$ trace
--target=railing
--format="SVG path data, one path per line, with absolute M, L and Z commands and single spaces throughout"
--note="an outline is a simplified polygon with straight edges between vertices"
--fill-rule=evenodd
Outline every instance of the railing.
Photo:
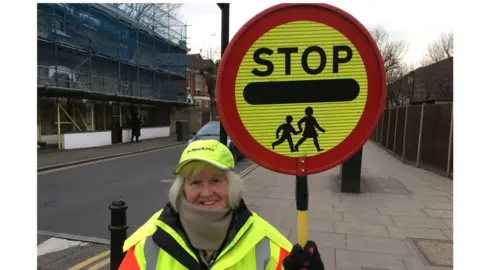
M 38 64 L 37 69 L 37 85 L 52 86 L 81 90 L 86 90 L 111 94 L 125 95 L 130 96 L 146 98 L 179 101 L 185 101 L 186 97 L 176 92 L 174 86 L 175 86 L 173 81 L 156 82 L 160 86 L 154 87 L 154 84 L 137 83 L 137 81 L 125 81 L 107 77 L 92 74 L 91 77 L 88 72 L 72 72 L 61 67 L 43 66 Z

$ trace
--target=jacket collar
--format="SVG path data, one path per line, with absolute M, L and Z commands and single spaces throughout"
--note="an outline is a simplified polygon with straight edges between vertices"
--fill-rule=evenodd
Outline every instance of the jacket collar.
M 200 264 L 193 258 L 189 254 L 171 235 L 159 227 L 152 236 L 153 241 L 161 248 L 190 270 L 199 269 L 208 269 L 208 267 L 202 264 Z M 252 216 L 252 212 L 247 207 L 242 198 L 238 207 L 233 212 L 232 220 L 228 228 L 226 237 L 217 254 L 220 254 L 224 248 L 230 244 L 240 230 L 246 223 L 248 219 Z M 191 244 L 181 224 L 178 213 L 173 208 L 169 202 L 167 204 L 160 215 L 158 219 L 173 229 L 185 242 L 190 249 L 197 257 L 198 261 L 200 261 L 198 252 L 196 250 Z

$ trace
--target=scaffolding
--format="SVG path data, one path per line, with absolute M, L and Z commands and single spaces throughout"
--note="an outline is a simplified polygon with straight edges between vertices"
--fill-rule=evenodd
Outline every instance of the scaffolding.
M 165 12 L 157 8 L 155 4 L 144 4 L 151 5 L 148 15 L 132 17 L 127 12 L 111 4 L 38 4 L 37 38 L 38 42 L 38 68 L 37 85 L 42 86 L 50 86 L 91 91 L 101 93 L 121 95 L 132 97 L 186 102 L 186 70 L 187 66 L 186 25 Z M 124 4 L 126 8 L 133 9 L 135 4 Z
M 187 106 L 187 70 L 186 26 L 155 4 L 61 4 L 37 4 L 37 53 L 38 141 L 42 142 L 42 135 L 55 135 L 58 139 L 58 147 L 61 148 L 60 135 L 66 132 L 89 132 L 111 129 L 115 123 L 122 127 L 128 120 L 133 111 L 148 110 L 153 117 L 146 124 L 152 126 L 166 125 L 168 121 L 168 107 Z M 149 11 L 140 16 L 139 7 Z

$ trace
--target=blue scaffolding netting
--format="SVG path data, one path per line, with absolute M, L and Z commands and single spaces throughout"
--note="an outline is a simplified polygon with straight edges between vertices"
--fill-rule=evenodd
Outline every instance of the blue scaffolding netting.
M 184 99 L 186 92 L 186 71 L 187 67 L 186 46 L 186 25 L 167 13 L 158 8 L 153 4 L 136 4 L 140 5 L 151 5 L 145 14 L 134 13 L 127 9 L 122 9 L 111 4 L 38 4 L 37 38 L 79 49 L 97 56 L 102 56 L 118 63 L 118 72 L 112 68 L 111 74 L 119 74 L 115 77 L 95 74 L 97 67 L 90 67 L 91 76 L 102 77 L 104 87 L 100 91 L 115 92 L 137 96 L 173 100 Z M 59 58 L 52 62 L 39 63 L 39 70 L 42 65 L 51 69 L 51 64 L 66 66 L 74 73 L 78 73 L 78 63 L 69 63 L 57 53 L 51 50 L 52 56 L 48 59 Z M 105 87 L 105 81 L 112 81 L 111 85 L 119 86 Z M 92 88 L 93 83 L 91 78 L 89 83 L 75 85 L 87 85 Z M 141 75 L 149 71 L 150 76 Z M 72 58 L 75 51 L 71 50 Z M 77 78 L 82 76 L 69 76 Z

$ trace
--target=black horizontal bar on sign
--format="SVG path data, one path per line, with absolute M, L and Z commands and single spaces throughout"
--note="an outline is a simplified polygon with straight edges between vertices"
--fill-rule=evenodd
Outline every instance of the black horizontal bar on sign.
M 282 104 L 305 103 L 328 102 L 343 102 L 355 100 L 360 92 L 360 87 L 357 81 L 353 79 L 324 79 L 322 80 L 285 81 L 267 82 L 254 82 L 250 83 L 245 87 L 243 95 L 246 102 L 252 105 L 265 105 Z

